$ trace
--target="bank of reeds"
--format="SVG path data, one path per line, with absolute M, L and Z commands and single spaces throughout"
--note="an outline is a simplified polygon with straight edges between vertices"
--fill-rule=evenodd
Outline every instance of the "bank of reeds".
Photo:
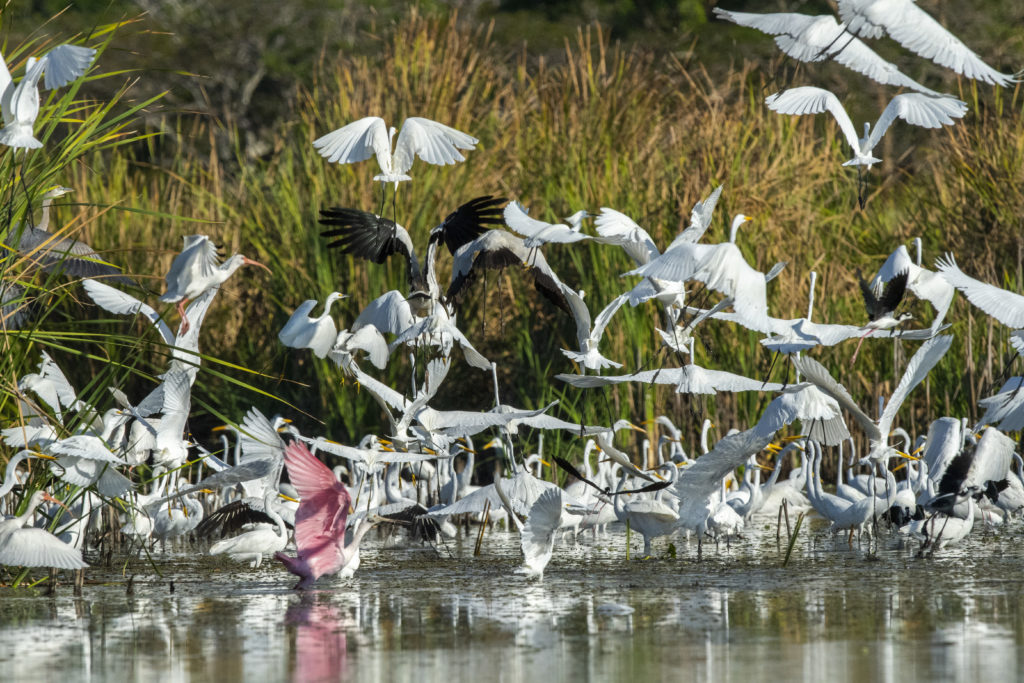
M 847 157 L 829 117 L 782 118 L 763 107 L 768 71 L 748 63 L 715 80 L 691 60 L 612 45 L 598 28 L 581 29 L 557 64 L 494 48 L 485 28 L 460 26 L 456 20 L 428 20 L 414 13 L 383 37 L 374 55 L 321 54 L 314 64 L 313 86 L 299 90 L 294 113 L 278 130 L 272 151 L 258 159 L 239 152 L 231 165 L 209 150 L 217 121 L 168 116 L 167 135 L 128 150 L 99 150 L 53 179 L 76 187 L 76 199 L 90 204 L 57 216 L 138 274 L 162 275 L 188 233 L 208 233 L 229 253 L 238 249 L 270 265 L 275 276 L 243 271 L 229 281 L 204 329 L 203 351 L 266 376 L 246 379 L 309 414 L 302 426 L 346 441 L 383 427 L 374 403 L 327 363 L 281 346 L 276 334 L 296 305 L 336 289 L 353 295 L 335 308 L 344 327 L 366 303 L 386 290 L 405 287 L 402 263 L 373 266 L 326 251 L 316 220 L 321 205 L 379 208 L 374 161 L 352 166 L 329 165 L 312 150 L 312 139 L 359 117 L 378 114 L 397 126 L 408 114 L 433 118 L 480 137 L 481 144 L 458 166 L 441 168 L 418 163 L 397 196 L 398 217 L 419 245 L 448 212 L 475 195 L 496 194 L 521 200 L 536 217 L 551 219 L 608 205 L 632 216 L 664 247 L 687 223 L 692 205 L 721 183 L 726 189 L 706 241 L 725 241 L 730 216 L 739 211 L 755 217 L 736 240 L 751 264 L 765 272 L 778 259 L 790 263 L 769 289 L 770 314 L 795 318 L 806 312 L 809 271 L 820 273 L 815 319 L 858 324 L 865 319 L 855 271 L 873 271 L 892 249 L 918 235 L 925 239 L 925 262 L 952 248 L 965 271 L 995 283 L 1020 288 L 1024 129 L 1021 91 L 968 93 L 972 112 L 952 130 L 906 133 L 898 125 L 884 165 L 869 173 L 870 200 L 866 210 L 857 210 L 856 176 L 840 165 Z M 480 351 L 499 364 L 503 402 L 534 408 L 559 397 L 563 416 L 590 422 L 667 413 L 692 433 L 706 412 L 724 428 L 746 425 L 770 397 L 723 396 L 712 401 L 675 395 L 670 388 L 628 387 L 589 393 L 562 386 L 551 377 L 573 368 L 557 349 L 575 346 L 573 323 L 534 293 L 520 273 L 513 269 L 489 278 L 465 303 L 459 323 Z M 927 428 L 921 418 L 975 413 L 974 402 L 990 389 L 1004 365 L 1007 334 L 957 300 L 950 315 L 957 343 L 903 417 L 912 433 Z M 562 279 L 586 291 L 586 301 L 595 311 L 634 282 L 618 276 L 633 266 L 616 247 L 586 244 L 545 251 Z M 848 347 L 817 352 L 868 408 L 874 395 L 890 392 L 915 344 L 868 343 L 856 368 L 847 370 Z M 658 353 L 656 308 L 622 308 L 606 334 L 604 354 L 634 368 L 676 361 Z M 694 360 L 707 366 L 763 377 L 771 360 L 754 334 L 731 325 L 709 323 Z M 200 389 L 207 403 L 237 420 L 253 402 L 268 412 L 296 413 L 209 374 Z M 485 409 L 491 405 L 490 377 L 458 363 L 438 402 Z M 144 321 L 85 327 L 57 320 L 58 328 L 137 332 L 141 339 L 155 338 Z M 407 386 L 408 362 L 397 353 L 385 375 L 395 386 Z M 105 318 L 96 308 L 64 307 L 67 319 Z M 931 320 L 930 307 L 923 303 L 914 310 L 923 324 Z M 96 365 L 80 364 L 81 382 Z M 159 292 L 163 283 L 154 276 L 147 285 Z

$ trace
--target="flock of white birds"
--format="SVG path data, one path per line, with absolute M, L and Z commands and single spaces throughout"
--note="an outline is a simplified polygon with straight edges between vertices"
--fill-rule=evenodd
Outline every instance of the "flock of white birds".
M 559 538 L 596 536 L 620 522 L 643 538 L 645 556 L 659 537 L 737 539 L 752 516 L 776 513 L 780 504 L 813 511 L 830 522 L 830 530 L 869 537 L 888 529 L 936 548 L 964 539 L 979 523 L 1000 524 L 1024 509 L 1023 462 L 1009 433 L 1024 429 L 1024 378 L 1014 377 L 981 404 L 986 413 L 976 426 L 956 416 L 938 416 L 917 439 L 896 426 L 901 405 L 951 348 L 945 318 L 957 289 L 976 307 L 1010 329 L 1013 348 L 1024 352 L 1024 297 L 971 278 L 947 255 L 930 271 L 901 244 L 870 280 L 861 280 L 868 322 L 862 326 L 812 322 L 815 273 L 806 318 L 780 319 L 770 316 L 765 292 L 785 263 L 762 274 L 747 263 L 735 240 L 747 216 L 734 217 L 728 243 L 704 242 L 722 187 L 693 208 L 689 226 L 662 251 L 635 220 L 610 208 L 600 209 L 594 234 L 584 233 L 585 210 L 555 224 L 536 219 L 520 204 L 485 195 L 462 204 L 431 231 L 422 260 L 407 231 L 392 219 L 356 209 L 325 208 L 320 217 L 334 248 L 377 264 L 396 254 L 407 260 L 408 288 L 380 294 L 340 332 L 330 307 L 344 295 L 329 293 L 320 316 L 311 316 L 318 300 L 301 303 L 278 335 L 284 346 L 330 360 L 378 404 L 387 422 L 354 445 L 300 433 L 283 417 L 268 418 L 255 407 L 222 434 L 223 448 L 212 452 L 193 440 L 188 429 L 192 386 L 201 374 L 201 326 L 221 287 L 242 265 L 264 266 L 238 253 L 222 263 L 207 236 L 190 235 L 169 270 L 162 302 L 175 303 L 180 323 L 175 331 L 164 312 L 96 278 L 83 281 L 94 304 L 119 316 L 144 316 L 172 353 L 159 385 L 138 401 L 111 387 L 115 407 L 105 410 L 82 401 L 54 359 L 44 352 L 37 372 L 18 379 L 19 420 L 1 431 L 9 456 L 0 493 L 2 506 L 21 513 L 0 523 L 0 566 L 83 569 L 85 552 L 114 529 L 138 547 L 170 548 L 188 536 L 217 541 L 203 548 L 255 566 L 294 543 L 290 528 L 316 521 L 315 537 L 332 548 L 331 564 L 320 567 L 303 540 L 285 563 L 310 565 L 302 587 L 324 574 L 351 575 L 359 566 L 359 541 L 372 525 L 388 522 L 413 543 L 458 533 L 457 521 L 498 522 L 521 535 L 524 574 L 542 577 Z M 555 376 L 582 391 L 624 382 L 670 384 L 682 393 L 758 392 L 774 396 L 760 415 L 711 442 L 706 420 L 698 452 L 686 452 L 672 417 L 663 414 L 642 428 L 623 419 L 611 425 L 582 425 L 553 416 L 555 404 L 528 410 L 501 403 L 496 369 L 457 326 L 457 304 L 483 272 L 515 265 L 530 275 L 541 295 L 575 320 L 578 348 L 562 350 L 579 372 Z M 911 81 L 860 41 L 886 33 L 909 49 L 970 78 L 1005 86 L 1015 78 L 996 72 L 909 0 L 839 0 L 841 18 L 716 12 L 721 18 L 770 33 L 785 53 L 804 62 L 833 59 L 882 83 L 914 91 L 898 95 L 861 139 L 833 94 L 807 85 L 770 96 L 766 105 L 782 114 L 833 112 L 855 155 L 847 164 L 871 166 L 878 140 L 897 117 L 926 128 L 951 124 L 966 113 L 966 104 Z M 472 136 L 425 118 L 408 118 L 398 136 L 378 117 L 367 117 L 327 134 L 312 144 L 328 162 L 350 164 L 377 157 L 383 191 L 409 180 L 415 158 L 438 165 L 459 163 L 478 141 Z M 922 341 L 875 417 L 824 367 L 806 354 L 817 348 L 870 337 Z M 620 248 L 636 265 L 622 276 L 632 285 L 593 316 L 583 294 L 561 280 L 542 251 L 585 240 Z M 798 379 L 779 384 L 693 363 L 701 325 L 738 325 L 763 335 L 761 345 L 791 362 Z M 603 334 L 626 302 L 659 315 L 667 356 L 680 364 L 619 375 L 599 374 L 622 365 L 599 351 Z M 92 58 L 60 48 L 35 63 L 16 87 L 6 75 L 0 141 L 32 148 L 32 94 L 44 70 L 55 88 L 82 74 Z M 494 406 L 443 411 L 431 406 L 457 356 L 455 346 L 484 382 L 494 381 Z M 520 454 L 526 430 L 561 430 L 580 437 L 583 457 L 567 453 L 553 457 L 568 475 L 564 489 L 543 475 L 545 453 Z M 385 367 L 396 355 L 410 360 L 408 392 L 386 385 L 366 370 Z M 288 441 L 304 443 L 334 474 L 305 476 Z M 929 326 L 907 331 L 906 298 L 912 295 L 935 309 Z M 474 485 L 474 464 L 484 448 L 501 455 L 492 483 Z M 823 456 L 838 454 L 837 480 L 826 486 L 819 475 Z M 452 254 L 451 281 L 443 290 L 435 266 L 444 249 Z M 644 434 L 642 448 L 615 444 L 620 431 Z M 846 423 L 855 421 L 867 447 L 859 452 Z M 85 60 L 78 71 L 65 67 L 68 54 Z M 770 475 L 762 476 L 759 460 L 776 459 Z

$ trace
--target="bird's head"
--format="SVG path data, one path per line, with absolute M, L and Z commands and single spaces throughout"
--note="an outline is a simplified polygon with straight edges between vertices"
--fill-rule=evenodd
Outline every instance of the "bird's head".
M 743 214 L 737 214 L 732 221 L 730 232 L 730 242 L 735 242 L 737 231 L 741 225 L 752 220 L 752 218 Z
M 42 199 L 54 199 L 62 197 L 74 190 L 71 188 L 59 185 L 54 185 L 45 189 L 42 195 Z
M 70 513 L 70 509 L 61 501 L 52 496 L 50 493 L 44 491 L 40 491 L 35 495 L 42 494 L 39 496 L 42 501 L 46 501 L 57 505 L 63 508 Z
M 908 311 L 905 311 L 896 316 L 897 323 L 902 323 L 913 319 L 913 315 Z
M 580 210 L 565 219 L 568 225 L 575 230 L 579 229 L 583 220 L 591 215 L 590 213 L 585 210 Z

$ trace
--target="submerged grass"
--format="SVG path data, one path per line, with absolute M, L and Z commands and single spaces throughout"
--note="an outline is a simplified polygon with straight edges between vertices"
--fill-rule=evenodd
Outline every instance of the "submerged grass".
M 441 168 L 418 163 L 397 195 L 397 216 L 421 246 L 429 230 L 457 205 L 479 194 L 496 194 L 521 200 L 539 219 L 565 216 L 580 208 L 613 207 L 634 217 L 663 247 L 688 223 L 691 206 L 721 183 L 726 188 L 707 241 L 725 241 L 730 216 L 740 211 L 756 218 L 736 240 L 749 262 L 763 272 L 782 259 L 790 264 L 768 290 L 771 315 L 793 317 L 806 314 L 809 271 L 819 272 L 815 319 L 860 324 L 865 318 L 855 273 L 873 271 L 896 245 L 922 236 L 926 263 L 950 248 L 967 273 L 1012 288 L 1021 288 L 1024 144 L 1022 91 L 968 91 L 971 114 L 953 129 L 903 134 L 886 152 L 886 163 L 869 174 L 870 198 L 866 211 L 857 210 L 856 177 L 840 165 L 846 157 L 829 117 L 780 117 L 763 106 L 774 67 L 740 64 L 725 77 L 713 77 L 690 59 L 619 46 L 597 27 L 580 29 L 557 63 L 493 46 L 487 26 L 467 28 L 455 18 L 426 18 L 413 11 L 381 38 L 373 55 L 320 54 L 311 87 L 298 90 L 293 115 L 278 128 L 273 149 L 261 158 L 246 158 L 241 141 L 227 163 L 217 149 L 220 121 L 168 116 L 160 139 L 137 133 L 133 148 L 95 149 L 81 141 L 77 160 L 48 170 L 45 178 L 74 186 L 81 204 L 70 219 L 62 209 L 63 224 L 141 277 L 154 292 L 186 233 L 208 233 L 228 254 L 239 249 L 267 264 L 275 274 L 241 273 L 228 282 L 204 329 L 204 352 L 264 376 L 245 380 L 306 413 L 299 427 L 347 441 L 383 427 L 376 405 L 328 363 L 282 347 L 276 334 L 296 305 L 336 290 L 352 295 L 338 307 L 343 328 L 372 299 L 389 289 L 405 289 L 402 263 L 375 266 L 327 251 L 318 233 L 317 210 L 326 204 L 378 209 L 373 162 L 349 166 L 329 165 L 310 146 L 315 137 L 363 116 L 379 114 L 396 125 L 409 114 L 436 119 L 481 138 L 463 164 Z M 501 401 L 533 408 L 559 398 L 563 417 L 601 423 L 626 415 L 637 421 L 667 412 L 693 438 L 704 415 L 713 415 L 722 430 L 747 423 L 769 399 L 752 394 L 707 399 L 675 395 L 669 387 L 629 387 L 587 392 L 561 386 L 551 376 L 573 368 L 557 349 L 575 346 L 574 325 L 533 292 L 515 268 L 489 278 L 463 305 L 459 324 L 482 353 L 499 364 Z M 904 416 L 912 434 L 938 414 L 975 415 L 975 405 L 1003 371 L 1007 333 L 957 301 L 951 313 L 957 347 L 932 374 L 927 390 L 916 392 Z M 586 291 L 586 302 L 595 312 L 633 282 L 618 276 L 633 266 L 617 247 L 585 244 L 545 252 L 562 279 Z M 850 348 L 827 349 L 819 354 L 867 408 L 874 395 L 891 393 L 912 344 L 867 343 L 857 368 L 845 370 Z M 155 375 L 148 322 L 109 321 L 94 308 L 77 309 L 66 300 L 58 306 L 66 318 L 88 320 L 69 328 L 95 337 L 106 357 Z M 659 354 L 654 307 L 621 309 L 605 336 L 603 352 L 630 370 L 673 361 Z M 760 378 L 771 361 L 753 333 L 725 324 L 706 324 L 695 362 Z M 437 405 L 487 408 L 492 404 L 491 379 L 457 363 Z M 251 404 L 267 402 L 207 369 L 202 391 L 211 410 L 236 420 Z M 98 368 L 115 366 L 86 359 L 73 372 L 79 385 L 110 381 Z M 385 375 L 391 386 L 408 386 L 409 362 L 396 353 Z M 6 387 L 35 357 L 26 350 L 18 363 L 4 363 Z M 563 450 L 572 437 L 557 434 L 546 443 Z M 926 323 L 932 317 L 927 303 L 913 311 Z

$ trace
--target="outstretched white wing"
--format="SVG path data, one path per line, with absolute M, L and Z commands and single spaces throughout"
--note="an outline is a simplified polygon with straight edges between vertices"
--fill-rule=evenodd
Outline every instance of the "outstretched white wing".
M 53 567 L 63 569 L 81 569 L 89 566 L 82 560 L 81 551 L 66 544 L 45 530 L 33 527 L 26 527 L 15 531 L 5 537 L 5 541 L 0 548 L 0 564 L 27 567 Z
M 839 12 L 851 32 L 867 37 L 880 37 L 884 31 L 904 47 L 920 55 L 967 77 L 995 85 L 1006 86 L 1018 81 L 1014 77 L 1000 73 L 985 63 L 980 57 L 911 0 L 839 0 Z
M 398 174 L 406 174 L 412 166 L 415 156 L 430 164 L 447 165 L 464 161 L 464 157 L 458 150 L 473 150 L 479 140 L 463 132 L 429 119 L 418 117 L 411 117 L 406 119 L 399 134 L 392 160 L 392 172 Z
M 883 435 L 888 435 L 895 417 L 909 393 L 922 381 L 949 349 L 953 339 L 952 335 L 942 335 L 931 339 L 924 343 L 910 360 L 900 381 L 890 398 L 879 420 L 879 429 Z
M 965 102 L 948 97 L 934 97 L 918 93 L 906 93 L 894 96 L 871 131 L 871 135 L 861 151 L 868 154 L 875 147 L 892 123 L 899 117 L 911 124 L 926 128 L 938 128 L 944 125 L 954 125 L 954 119 L 963 117 L 967 110 Z
M 552 555 L 555 533 L 561 521 L 562 501 L 561 490 L 557 488 L 550 488 L 545 490 L 530 508 L 528 517 L 522 529 L 521 546 L 524 557 L 524 567 L 528 573 L 536 575 L 542 574 Z
M 62 87 L 68 83 L 77 79 L 85 73 L 95 56 L 97 51 L 92 48 L 65 44 L 56 47 L 49 51 L 40 61 L 45 62 L 43 66 L 45 74 L 45 89 L 50 90 Z
M 592 332 L 589 337 L 596 343 L 600 341 L 609 322 L 618 310 L 628 298 L 628 294 L 621 294 L 611 301 L 599 314 L 594 323 Z
M 371 325 L 381 332 L 385 332 L 396 335 L 400 335 L 412 326 L 416 321 L 406 297 L 397 290 L 390 290 L 367 305 L 352 324 L 351 328 L 354 333 L 366 325 Z
M 765 101 L 767 106 L 774 111 L 783 114 L 795 115 L 816 114 L 827 111 L 831 113 L 836 120 L 849 145 L 855 150 L 860 150 L 859 140 L 854 125 L 842 105 L 834 94 L 827 90 L 811 86 L 802 86 L 771 95 Z
M 660 253 L 657 247 L 648 233 L 627 215 L 607 207 L 602 207 L 600 213 L 595 220 L 595 227 L 599 237 L 596 238 L 599 242 L 621 246 L 628 256 L 633 259 L 637 266 L 645 264 Z
M 94 303 L 109 312 L 118 315 L 142 315 L 148 318 L 158 330 L 165 344 L 174 345 L 175 335 L 157 312 L 151 307 L 133 296 L 95 280 L 86 278 L 83 282 L 83 287 Z
M 670 247 L 683 242 L 697 243 L 705 233 L 710 225 L 714 211 L 724 186 L 719 186 L 706 198 L 696 203 L 691 212 L 690 224 L 672 243 Z
M 385 164 L 390 165 L 390 138 L 387 127 L 383 119 L 379 117 L 365 117 L 326 134 L 313 142 L 314 148 L 331 163 L 354 163 L 363 161 L 376 154 L 380 163 L 380 153 L 386 154 L 386 160 L 381 163 L 381 168 L 385 170 Z
M 812 358 L 804 356 L 794 356 L 792 360 L 793 364 L 806 380 L 819 388 L 823 393 L 837 401 L 839 405 L 849 411 L 861 426 L 867 436 L 873 441 L 881 441 L 883 436 L 879 427 L 856 403 L 845 388 L 835 380 L 824 366 Z
M 945 257 L 937 260 L 935 264 L 938 271 L 943 278 L 957 289 L 961 291 L 972 304 L 1004 325 L 1015 329 L 1024 328 L 1024 296 L 1002 289 L 967 276 L 958 267 L 952 254 L 947 253 Z
M 507 204 L 504 210 L 504 219 L 506 224 L 511 230 L 520 235 L 527 237 L 531 237 L 536 235 L 542 231 L 548 229 L 552 224 L 529 217 L 528 210 L 517 201 L 512 201 Z

